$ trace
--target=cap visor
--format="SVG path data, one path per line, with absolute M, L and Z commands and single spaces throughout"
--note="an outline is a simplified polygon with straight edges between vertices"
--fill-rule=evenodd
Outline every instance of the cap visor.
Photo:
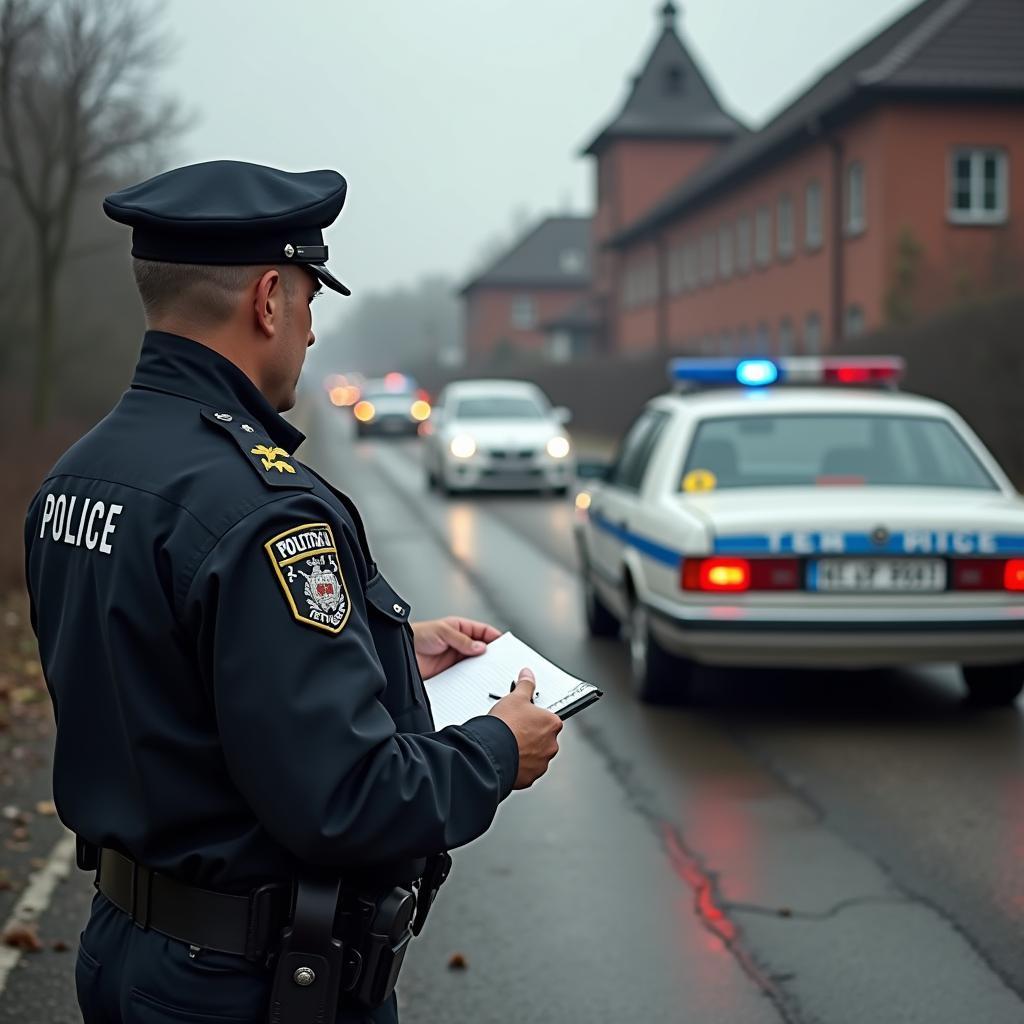
M 323 285 L 345 296 L 351 295 L 350 289 L 330 273 L 323 264 L 303 264 L 307 269 L 316 276 Z

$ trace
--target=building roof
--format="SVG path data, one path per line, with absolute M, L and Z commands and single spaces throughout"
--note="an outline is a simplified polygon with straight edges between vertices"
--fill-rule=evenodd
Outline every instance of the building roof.
M 648 234 L 680 214 L 719 193 L 792 147 L 820 135 L 831 123 L 881 97 L 971 98 L 1000 96 L 1024 100 L 1024 2 L 1020 0 L 925 0 L 830 70 L 759 131 L 741 137 L 721 151 L 643 217 L 613 238 L 611 245 L 621 245 Z
M 701 70 L 676 31 L 675 20 L 677 10 L 672 0 L 668 0 L 660 12 L 662 23 L 661 32 L 641 73 L 634 78 L 631 90 L 621 110 L 598 134 L 582 152 L 596 155 L 615 138 L 668 139 L 729 139 L 746 130 L 738 120 L 724 111 Z
M 461 295 L 477 287 L 523 288 L 587 288 L 590 282 L 591 218 L 578 216 L 558 216 L 544 219 L 494 262 L 470 278 L 459 291 Z

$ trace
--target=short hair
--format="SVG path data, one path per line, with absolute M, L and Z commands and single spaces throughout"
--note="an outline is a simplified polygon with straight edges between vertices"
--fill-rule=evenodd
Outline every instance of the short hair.
M 132 258 L 133 273 L 147 319 L 152 320 L 179 311 L 190 320 L 204 325 L 217 326 L 228 320 L 234 311 L 241 293 L 269 268 L 255 265 L 201 265 L 164 262 Z M 286 294 L 290 292 L 290 282 L 282 274 Z

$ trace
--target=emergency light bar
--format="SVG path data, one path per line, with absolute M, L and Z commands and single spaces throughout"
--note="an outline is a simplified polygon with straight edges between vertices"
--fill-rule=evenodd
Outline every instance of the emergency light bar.
M 766 387 L 774 384 L 865 385 L 896 386 L 903 377 L 906 362 L 900 357 L 886 356 L 874 357 L 788 357 L 776 360 L 764 358 L 733 359 L 729 358 L 675 358 L 668 363 L 668 374 L 671 381 L 680 387 L 718 386 L 739 385 L 752 388 Z

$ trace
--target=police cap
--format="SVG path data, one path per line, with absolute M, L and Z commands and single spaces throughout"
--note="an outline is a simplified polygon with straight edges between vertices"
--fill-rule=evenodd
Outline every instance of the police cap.
M 144 260 L 207 265 L 301 264 L 327 287 L 347 296 L 351 291 L 327 270 L 328 247 L 324 244 L 322 230 L 336 219 L 344 204 L 347 188 L 345 177 L 333 170 L 294 172 L 239 161 L 217 160 L 173 169 L 107 196 L 102 206 L 109 218 L 132 227 L 132 256 Z

